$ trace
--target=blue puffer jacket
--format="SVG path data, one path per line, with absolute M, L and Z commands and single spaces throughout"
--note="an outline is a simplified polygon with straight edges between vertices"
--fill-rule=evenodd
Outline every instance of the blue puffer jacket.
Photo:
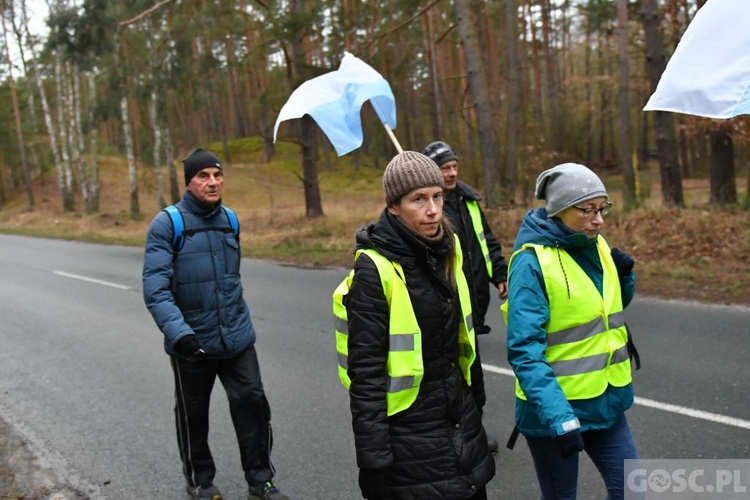
M 169 215 L 163 211 L 157 214 L 151 222 L 146 242 L 143 273 L 143 288 L 144 300 L 156 323 L 165 336 L 165 349 L 168 354 L 175 355 L 174 346 L 182 337 L 195 333 L 208 359 L 227 359 L 236 356 L 255 342 L 255 332 L 243 294 L 239 271 L 241 255 L 239 245 L 230 227 L 228 218 L 220 206 L 210 207 L 199 202 L 190 192 L 186 192 L 182 200 L 175 205 L 183 215 L 186 230 L 200 230 L 186 238 L 183 248 L 175 255 L 172 248 L 173 228 Z
M 583 431 L 609 428 L 621 420 L 624 413 L 634 402 L 632 383 L 620 388 L 609 386 L 602 395 L 592 399 L 568 401 L 544 357 L 546 345 L 546 326 L 550 312 L 542 271 L 534 251 L 528 250 L 519 253 L 513 257 L 509 271 L 509 291 L 507 341 L 508 358 L 526 395 L 535 395 L 526 401 L 516 398 L 516 423 L 521 433 L 529 437 L 554 437 L 563 433 L 562 424 L 577 417 Z M 514 246 L 514 252 L 527 243 L 559 247 L 566 250 L 591 279 L 601 294 L 603 279 L 603 273 L 595 242 L 582 233 L 574 233 L 556 217 L 548 219 L 544 207 L 527 213 L 520 227 Z M 634 294 L 635 276 L 632 270 L 629 275 L 620 278 L 623 308 L 629 304 Z

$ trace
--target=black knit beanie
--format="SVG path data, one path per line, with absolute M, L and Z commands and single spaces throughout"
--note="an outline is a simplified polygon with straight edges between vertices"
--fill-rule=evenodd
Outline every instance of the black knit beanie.
M 205 149 L 198 147 L 186 157 L 183 160 L 184 169 L 185 185 L 188 185 L 190 181 L 197 173 L 206 168 L 211 167 L 215 167 L 222 169 L 219 157 L 215 154 Z
M 434 186 L 445 187 L 442 175 L 436 163 L 421 153 L 410 151 L 405 151 L 395 156 L 388 164 L 383 175 L 383 184 L 386 202 L 389 206 L 400 199 L 404 195 L 416 189 Z
M 423 150 L 423 154 L 432 159 L 439 167 L 446 163 L 453 160 L 458 160 L 458 157 L 454 149 L 448 144 L 442 141 L 435 141 L 430 144 Z

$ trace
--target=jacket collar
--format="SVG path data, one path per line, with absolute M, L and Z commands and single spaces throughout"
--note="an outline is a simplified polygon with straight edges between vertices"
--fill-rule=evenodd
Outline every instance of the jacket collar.
M 221 208 L 221 200 L 214 206 L 205 204 L 201 202 L 190 192 L 186 191 L 183 197 L 183 206 L 192 214 L 205 218 L 215 215 Z

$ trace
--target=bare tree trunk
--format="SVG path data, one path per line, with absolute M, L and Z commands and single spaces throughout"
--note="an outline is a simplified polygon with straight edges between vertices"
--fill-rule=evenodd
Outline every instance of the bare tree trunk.
M 13 66 L 8 41 L 5 14 L 5 7 L 4 2 L 0 0 L 0 16 L 2 16 L 3 37 L 6 50 L 6 58 L 8 66 L 8 81 L 11 92 L 13 104 L 17 137 L 20 155 L 24 181 L 27 197 L 27 201 L 29 208 L 34 208 L 34 203 L 33 188 L 28 163 L 27 165 L 25 147 L 23 136 L 23 130 L 17 93 L 15 82 L 13 75 Z
M 673 117 L 669 112 L 655 111 L 654 116 L 654 128 L 656 136 L 656 144 L 659 156 L 660 171 L 663 203 L 668 206 L 684 206 L 682 183 L 678 161 Z M 659 29 L 659 12 L 656 0 L 640 0 L 640 15 L 644 30 L 646 45 L 646 62 L 651 91 L 655 91 L 660 78 L 666 66 L 666 59 L 664 55 L 662 35 Z
M 587 108 L 586 113 L 586 165 L 592 167 L 593 156 L 594 134 L 593 125 L 594 119 L 593 112 L 594 108 L 593 95 L 593 74 L 591 70 L 591 37 L 590 30 L 586 29 L 586 35 L 585 58 L 584 64 L 585 70 L 586 83 L 585 87 Z
M 78 170 L 79 181 L 79 185 L 86 213 L 91 214 L 89 192 L 90 180 L 88 176 L 89 170 L 86 159 L 84 139 L 81 116 L 81 108 L 83 105 L 81 98 L 80 87 L 80 76 L 77 68 L 70 69 L 71 65 L 67 63 L 66 67 L 68 71 L 72 87 L 74 97 L 71 101 L 73 106 L 71 113 L 75 127 L 75 138 L 78 142 L 73 144 L 71 150 L 76 151 L 77 157 L 76 166 Z
M 441 113 L 441 104 L 439 88 L 439 76 L 438 65 L 436 60 L 432 15 L 433 9 L 428 9 L 426 13 L 422 16 L 423 24 L 425 55 L 425 62 L 428 69 L 428 77 L 430 82 L 429 89 L 430 101 L 432 104 L 430 107 L 430 119 L 432 127 L 432 139 L 437 140 L 442 138 Z
M 531 5 L 531 0 L 526 0 L 527 4 L 529 20 L 529 30 L 531 34 L 532 66 L 534 78 L 534 102 L 536 103 L 535 110 L 536 120 L 540 130 L 544 130 L 544 125 L 545 117 L 543 95 L 542 88 L 541 65 L 539 53 L 539 42 L 537 35 L 536 23 L 533 21 Z
M 57 178 L 58 188 L 61 194 L 61 200 L 65 211 L 73 210 L 72 206 L 68 207 L 68 200 L 72 200 L 72 196 L 66 195 L 66 186 L 63 168 L 63 161 L 60 154 L 60 149 L 58 145 L 57 133 L 55 129 L 52 113 L 50 109 L 40 72 L 37 65 L 38 57 L 37 52 L 33 44 L 28 27 L 28 22 L 24 26 L 29 49 L 31 53 L 31 58 L 29 62 L 29 66 L 37 87 L 40 97 L 45 124 L 50 142 L 50 148 L 52 152 Z
M 134 220 L 139 219 L 140 213 L 138 195 L 137 174 L 133 142 L 131 134 L 130 118 L 129 117 L 127 93 L 123 93 L 120 100 L 121 116 L 126 149 L 126 154 L 129 172 L 130 196 L 130 218 Z
M 172 138 L 171 134 L 170 125 L 167 123 L 164 128 L 164 138 L 165 154 L 168 167 L 171 203 L 174 204 L 180 200 L 181 196 L 179 188 L 179 184 L 177 178 L 177 173 L 174 162 L 174 155 Z
M 316 122 L 308 115 L 304 115 L 301 121 L 301 142 L 303 146 L 303 181 L 306 206 L 306 218 L 313 218 L 322 217 L 323 215 L 318 179 L 317 164 L 318 157 L 317 152 L 317 140 L 318 128 Z
M 690 178 L 690 164 L 688 150 L 688 143 L 684 126 L 680 126 L 678 134 L 679 153 L 681 168 L 681 176 L 683 179 Z
M 27 59 L 25 53 L 23 36 L 20 26 L 16 24 L 14 3 L 10 1 L 9 6 L 10 17 L 24 72 L 27 89 L 27 100 L 29 108 L 30 119 L 32 126 L 32 135 L 38 135 L 40 132 L 38 128 L 39 121 L 33 89 L 33 84 L 31 76 L 32 71 L 27 63 Z M 39 152 L 40 145 L 30 145 L 29 150 L 31 154 L 31 164 L 33 168 L 32 173 L 43 174 L 43 167 Z M 28 19 L 25 0 L 21 0 L 21 25 L 27 27 L 28 25 Z
M 729 127 L 723 124 L 710 133 L 711 141 L 710 197 L 710 202 L 717 204 L 732 204 L 737 203 L 737 195 L 735 174 L 733 141 L 731 135 Z
M 129 111 L 127 78 L 126 75 L 128 59 L 127 54 L 127 48 L 123 39 L 124 35 L 121 31 L 117 37 L 117 45 L 115 50 L 118 60 L 117 64 L 120 96 L 120 107 L 125 145 L 129 174 L 130 200 L 130 218 L 133 220 L 140 218 L 140 211 L 138 195 L 137 172 L 135 160 L 135 155 Z
M 558 50 L 557 45 L 552 42 L 552 29 L 550 17 L 552 6 L 550 0 L 541 0 L 542 22 L 542 32 L 543 36 L 547 83 L 547 96 L 550 119 L 550 129 L 551 143 L 556 154 L 562 153 L 564 141 L 563 133 L 560 92 L 558 74 Z
M 502 198 L 515 205 L 515 195 L 517 186 L 519 159 L 519 145 L 522 116 L 521 111 L 523 100 L 520 78 L 521 73 L 519 61 L 518 42 L 518 5 L 517 0 L 505 0 L 505 32 L 506 37 L 508 97 L 505 165 L 502 171 L 501 188 Z
M 71 167 L 69 153 L 69 139 L 66 124 L 70 122 L 65 118 L 65 111 L 67 108 L 67 101 L 71 97 L 65 94 L 63 86 L 62 64 L 62 57 L 58 49 L 54 53 L 55 65 L 55 69 L 56 89 L 59 101 L 57 108 L 58 129 L 59 133 L 65 188 L 62 192 L 64 211 L 74 211 L 74 204 Z
M 89 133 L 90 167 L 89 173 L 90 189 L 90 213 L 98 213 L 100 208 L 100 187 L 99 180 L 98 157 L 97 151 L 98 145 L 98 128 L 95 122 L 94 106 L 92 104 L 89 108 L 89 120 L 92 125 Z M 96 95 L 96 90 L 95 75 L 94 71 L 88 71 L 89 102 L 93 102 Z
M 630 210 L 637 206 L 636 182 L 633 161 L 632 132 L 632 124 L 630 114 L 629 63 L 629 25 L 627 7 L 627 0 L 618 0 L 617 5 L 619 32 L 619 104 L 618 108 L 620 140 L 619 151 L 619 164 L 622 169 L 624 181 L 623 194 L 625 209 Z
M 161 159 L 161 129 L 157 115 L 157 106 L 158 94 L 155 88 L 152 88 L 151 94 L 151 98 L 148 105 L 149 117 L 153 132 L 153 167 L 157 183 L 157 201 L 160 208 L 163 208 L 167 206 L 165 201 Z
M 300 125 L 300 142 L 302 146 L 302 158 L 303 176 L 302 180 L 304 187 L 306 210 L 306 217 L 315 218 L 324 216 L 322 206 L 317 171 L 317 126 L 314 121 L 308 114 L 302 118 Z M 303 50 L 304 32 L 302 27 L 299 32 L 295 33 L 291 45 L 291 62 L 292 66 L 290 71 L 291 87 L 295 88 L 304 82 L 307 78 L 306 63 Z M 298 16 L 306 8 L 301 0 L 291 0 L 290 10 Z
M 467 0 L 456 0 L 454 4 L 459 31 L 466 58 L 466 63 L 468 83 L 473 102 L 477 120 L 484 181 L 484 190 L 486 205 L 491 208 L 500 202 L 499 172 L 500 168 L 500 147 L 492 113 L 492 105 L 489 97 L 486 76 L 483 70 L 482 56 L 479 46 L 474 16 L 471 3 Z

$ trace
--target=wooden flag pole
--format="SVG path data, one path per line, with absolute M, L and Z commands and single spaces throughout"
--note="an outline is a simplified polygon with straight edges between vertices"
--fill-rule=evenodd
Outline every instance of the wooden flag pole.
M 391 140 L 396 148 L 398 153 L 402 153 L 403 149 L 398 141 L 389 125 L 387 123 L 383 123 L 385 129 Z

